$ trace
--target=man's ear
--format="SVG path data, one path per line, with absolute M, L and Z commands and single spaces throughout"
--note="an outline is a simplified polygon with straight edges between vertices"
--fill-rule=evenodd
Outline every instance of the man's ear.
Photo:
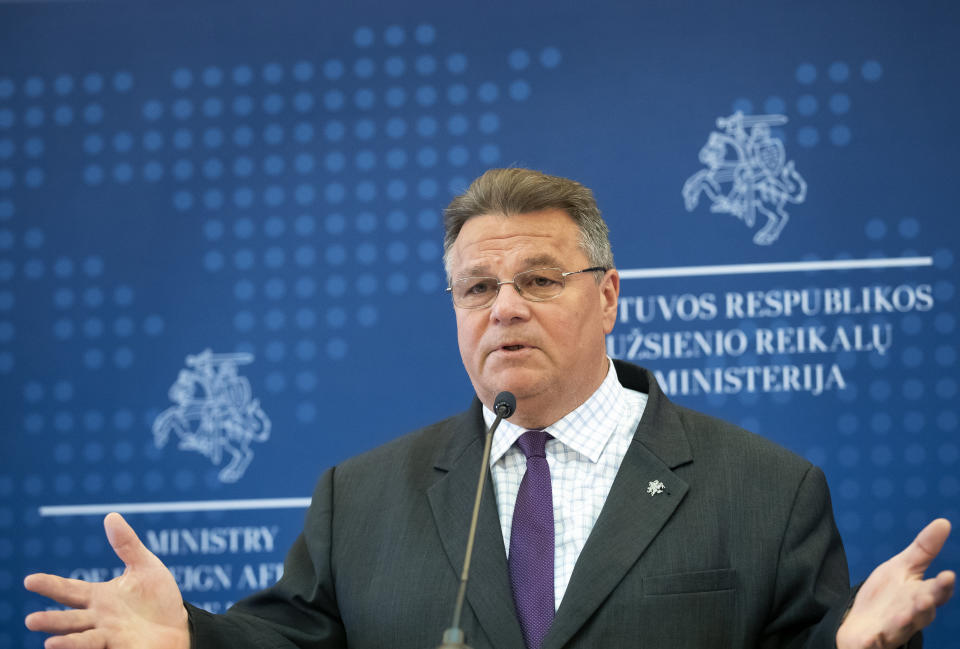
M 609 334 L 612 330 L 617 320 L 618 306 L 618 300 L 620 289 L 620 280 L 618 272 L 614 269 L 606 271 L 606 272 L 599 286 L 601 298 L 601 305 L 603 316 L 604 333 Z

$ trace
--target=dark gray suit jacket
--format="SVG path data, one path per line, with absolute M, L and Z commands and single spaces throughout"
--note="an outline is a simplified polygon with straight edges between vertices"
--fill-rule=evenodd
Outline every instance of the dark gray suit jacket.
M 617 362 L 617 371 L 624 386 L 649 394 L 646 409 L 599 518 L 578 561 L 543 649 L 614 647 L 679 649 L 833 647 L 835 633 L 850 597 L 847 567 L 822 472 L 805 460 L 751 433 L 669 402 L 648 370 Z M 217 616 L 189 607 L 195 648 L 272 647 L 430 649 L 440 644 L 442 632 L 450 623 L 482 451 L 483 424 L 478 401 L 468 411 L 398 439 L 328 470 L 318 482 L 302 533 L 286 557 L 285 574 L 276 586 L 240 602 L 226 614 Z M 514 610 L 502 537 L 488 473 L 462 627 L 473 649 L 523 649 L 523 638 Z M 649 495 L 646 487 L 656 479 L 666 486 L 664 493 Z

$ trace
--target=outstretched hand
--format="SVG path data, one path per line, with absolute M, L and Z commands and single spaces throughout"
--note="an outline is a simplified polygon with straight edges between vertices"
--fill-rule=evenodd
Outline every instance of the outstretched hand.
M 188 649 L 190 643 L 187 613 L 174 578 L 158 557 L 146 548 L 126 521 L 118 513 L 111 513 L 104 520 L 105 531 L 112 548 L 125 565 L 124 574 L 107 582 L 92 583 L 45 574 L 33 574 L 26 577 L 24 584 L 27 589 L 73 608 L 65 611 L 39 611 L 27 616 L 25 622 L 28 629 L 54 634 L 45 643 L 46 649 L 97 649 L 135 647 L 154 647 L 158 649 Z
M 941 550 L 951 530 L 951 524 L 945 519 L 937 519 L 925 527 L 908 547 L 875 569 L 861 587 L 849 612 L 837 633 L 837 649 L 890 649 L 904 645 L 912 635 L 929 624 L 935 617 L 936 608 L 946 602 L 953 593 L 956 577 L 954 571 L 944 571 L 929 579 L 924 579 L 924 573 Z

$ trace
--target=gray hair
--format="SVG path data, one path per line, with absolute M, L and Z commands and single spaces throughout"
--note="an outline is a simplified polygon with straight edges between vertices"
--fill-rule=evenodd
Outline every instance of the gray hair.
M 602 217 L 591 190 L 578 182 L 566 178 L 548 175 L 534 170 L 519 168 L 490 169 L 472 182 L 464 193 L 454 198 L 445 210 L 444 266 L 449 281 L 451 268 L 451 250 L 464 224 L 473 217 L 489 214 L 511 216 L 549 209 L 562 209 L 573 219 L 580 231 L 580 246 L 592 266 L 613 268 L 614 264 L 607 226 Z

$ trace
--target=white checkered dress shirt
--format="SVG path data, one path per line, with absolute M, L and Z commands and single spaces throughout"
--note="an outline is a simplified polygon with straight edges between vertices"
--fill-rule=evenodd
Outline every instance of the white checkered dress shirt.
M 551 475 L 555 529 L 555 606 L 559 606 L 568 584 L 575 564 L 598 517 L 645 408 L 648 395 L 624 388 L 619 382 L 612 361 L 606 378 L 594 394 L 582 405 L 546 429 L 554 438 L 546 443 L 546 456 Z M 513 443 L 527 430 L 504 419 L 495 433 L 491 450 L 491 471 L 505 548 L 509 548 L 513 513 L 519 486 L 526 469 L 526 457 Z M 489 427 L 495 418 L 493 412 L 484 407 L 484 419 Z

